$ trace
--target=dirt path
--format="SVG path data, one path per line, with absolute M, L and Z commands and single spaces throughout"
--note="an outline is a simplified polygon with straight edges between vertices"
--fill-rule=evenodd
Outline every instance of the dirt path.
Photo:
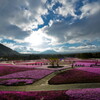
M 100 83 L 88 83 L 74 84 L 69 84 L 55 85 L 49 85 L 48 82 L 49 78 L 50 79 L 58 73 L 60 73 L 60 71 L 56 71 L 58 72 L 55 72 L 47 76 L 40 80 L 39 80 L 34 83 L 30 85 L 20 86 L 4 86 L 0 85 L 0 90 L 7 91 L 42 91 L 57 90 L 63 90 L 74 89 L 89 88 L 100 88 Z M 70 68 L 66 68 L 68 69 L 64 69 L 67 70 L 72 69 Z M 63 69 L 62 71 L 64 71 Z

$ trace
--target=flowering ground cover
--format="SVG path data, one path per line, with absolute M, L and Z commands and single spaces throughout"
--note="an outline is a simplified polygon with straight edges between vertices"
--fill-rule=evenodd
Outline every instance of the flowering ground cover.
M 39 91 L 35 92 L 37 91 L 31 92 L 22 92 L 8 91 L 0 91 L 0 100 L 70 100 L 68 98 L 70 97 L 66 95 L 65 92 L 66 91 Z
M 53 72 L 54 71 L 49 70 L 45 70 L 44 68 L 44 70 L 40 69 L 33 69 L 35 70 L 31 70 L 19 72 L 14 73 L 2 76 L 0 76 L 0 79 L 5 79 L 9 78 L 7 79 L 11 78 L 9 79 L 14 78 L 33 78 L 31 79 L 35 78 L 33 79 L 39 79 Z
M 78 61 L 74 63 L 74 66 L 88 66 L 95 65 L 95 63 L 91 62 L 78 62 Z
M 66 91 L 66 93 L 69 97 L 69 100 L 100 100 L 100 88 L 92 88 L 94 89 L 90 88 L 86 88 L 88 89 L 78 89 L 70 90 Z
M 35 70 L 31 70 L 19 72 L 14 73 L 2 76 L 0 76 L 0 80 L 1 78 L 0 84 L 5 85 L 13 85 L 21 83 L 23 83 L 23 85 L 28 84 L 30 84 L 36 81 L 37 80 L 38 80 L 44 77 L 53 72 L 55 71 L 48 70 L 38 69 L 33 69 Z
M 90 67 L 79 67 L 75 69 L 86 71 L 94 73 L 100 74 L 100 68 Z
M 33 68 L 30 68 L 26 67 L 28 68 L 20 67 L 16 67 L 12 65 L 8 66 L 0 66 L 0 76 L 1 76 L 13 73 L 18 72 L 30 70 L 33 70 Z
M 27 68 L 33 68 L 36 67 L 34 68 L 41 67 L 41 65 L 2 65 L 5 67 L 14 67 Z M 1 66 L 1 65 L 0 64 L 0 66 Z
M 35 91 L 29 92 L 13 91 L 0 91 L 0 100 L 100 100 L 100 88 L 88 88 L 86 89 L 82 89 L 66 90 L 50 91 Z
M 72 70 L 68 70 L 58 74 L 52 78 L 47 82 L 50 84 L 62 84 L 77 83 L 96 83 L 100 82 L 100 74 L 90 72 L 76 69 L 70 69 Z
M 24 85 L 31 84 L 36 80 L 32 79 L 7 79 L 9 80 L 4 80 L 0 82 L 0 85 L 5 85 L 9 86 L 14 85 L 18 86 L 19 85 Z
M 0 66 L 7 65 L 11 65 L 13 64 L 7 63 L 0 63 Z

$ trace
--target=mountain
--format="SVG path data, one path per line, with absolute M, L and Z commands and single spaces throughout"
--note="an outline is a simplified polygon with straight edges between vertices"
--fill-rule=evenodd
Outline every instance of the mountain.
M 53 50 L 46 50 L 46 51 L 39 53 L 42 54 L 57 54 L 59 53 Z
M 19 53 L 7 47 L 0 43 L 0 56 L 7 56 L 18 55 Z

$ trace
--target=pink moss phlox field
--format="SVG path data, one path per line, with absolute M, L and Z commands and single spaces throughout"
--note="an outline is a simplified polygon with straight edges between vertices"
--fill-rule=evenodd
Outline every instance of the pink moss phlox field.
M 0 91 L 0 100 L 100 100 L 100 88 L 95 88 L 91 89 L 89 88 L 87 89 L 78 89 L 70 90 L 54 91 L 38 91 L 28 92 L 12 91 Z
M 56 75 L 57 76 L 52 77 L 48 82 L 50 84 L 62 84 L 77 83 L 91 83 L 100 82 L 100 75 L 98 74 L 86 71 L 84 71 L 76 69 L 70 69 L 72 70 L 68 70 Z
M 96 63 L 88 62 L 76 62 L 75 61 L 74 66 L 76 65 L 80 65 L 89 66 L 93 64 L 94 64 Z
M 0 91 L 0 100 L 70 100 L 68 98 L 70 97 L 66 95 L 65 92 L 66 91 L 39 91 L 35 92 L 37 91 L 31 92 L 22 92 L 8 91 Z
M 54 71 L 49 70 L 45 70 L 39 69 L 40 70 L 35 69 L 33 70 L 26 71 L 20 72 L 18 72 L 11 74 L 3 76 L 0 76 L 0 79 L 4 79 L 7 78 L 5 79 L 10 78 L 27 78 L 38 79 L 42 78 L 47 75 L 53 72 Z
M 9 80 L 4 80 L 0 82 L 0 85 L 11 85 L 9 86 L 14 85 L 19 85 L 21 82 L 22 85 L 31 84 L 36 80 L 32 79 L 7 79 Z
M 29 70 L 35 70 L 32 68 L 24 68 L 12 66 L 0 66 L 0 76 L 1 76 L 13 73 L 18 72 Z
M 80 68 L 75 68 L 77 69 L 85 71 L 91 72 L 95 73 L 100 74 L 100 68 L 96 68 L 92 67 L 94 68 L 90 67 L 78 67 Z
M 1 63 L 0 62 L 0 66 L 7 65 L 11 65 L 13 64 Z
M 36 67 L 34 68 L 41 67 L 41 65 L 40 65 L 2 65 L 2 66 L 7 67 L 14 67 L 27 68 L 33 68 Z M 0 66 L 1 67 L 1 64 Z
M 20 67 L 25 68 L 34 68 L 41 67 L 41 65 L 12 65 L 15 67 L 19 67 L 22 68 Z
M 69 100 L 100 100 L 100 88 L 92 88 L 94 89 L 90 88 L 86 88 L 88 89 L 80 89 L 70 90 L 66 91 L 66 94 L 70 97 Z

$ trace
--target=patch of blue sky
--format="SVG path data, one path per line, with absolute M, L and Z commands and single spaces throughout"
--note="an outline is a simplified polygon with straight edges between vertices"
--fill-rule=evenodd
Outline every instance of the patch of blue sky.
M 37 26 L 39 27 L 32 30 L 36 31 L 41 28 L 45 26 L 49 25 L 50 20 L 52 20 L 56 19 L 57 21 L 57 15 L 52 12 L 54 11 L 48 10 L 48 14 L 47 15 L 43 15 L 41 16 L 44 22 L 43 24 Z
M 11 43 L 17 45 L 22 45 L 26 46 L 30 44 L 25 42 L 21 43 L 20 43 L 10 39 L 2 39 L 0 42 L 3 43 Z
M 100 46 L 100 40 L 95 40 L 91 42 L 93 44 L 97 46 Z
M 85 40 L 84 39 L 83 44 L 90 45 L 100 46 L 100 40 L 96 40 L 92 41 Z
M 72 44 L 68 43 L 64 43 L 66 44 L 62 44 L 54 46 L 55 47 L 63 47 L 61 46 L 68 47 L 77 47 L 82 45 L 82 43 L 74 43 Z
M 54 6 L 53 4 L 52 10 L 56 10 L 58 7 L 62 7 L 62 4 L 58 2 L 56 2 Z
M 16 43 L 16 41 L 8 39 L 2 39 L 1 42 L 2 43 L 6 42 L 7 43 Z
M 46 2 L 50 4 L 52 3 L 52 0 L 47 0 Z
M 75 4 L 75 14 L 77 15 L 81 15 L 82 13 L 80 10 L 80 9 L 83 5 L 83 1 L 82 0 L 78 0 Z
M 52 9 L 49 10 L 48 8 L 48 14 L 46 15 L 42 15 L 41 18 L 43 19 L 44 23 L 40 25 L 37 26 L 39 27 L 32 30 L 36 31 L 41 28 L 45 26 L 49 25 L 50 20 L 61 20 L 65 18 L 57 14 L 53 14 L 55 13 L 53 11 L 59 7 L 63 6 L 62 5 L 62 4 L 58 2 L 54 5 L 53 5 Z M 51 0 L 47 1 L 50 3 L 51 3 Z M 46 6 L 46 5 L 45 4 L 45 6 Z
M 54 14 L 53 11 L 49 10 L 48 9 L 48 14 L 47 15 L 43 15 L 41 16 L 44 22 L 43 24 L 37 26 L 39 27 L 32 30 L 36 31 L 41 28 L 45 26 L 49 25 L 50 20 L 54 20 L 55 21 L 59 20 L 64 21 L 67 23 L 71 23 L 74 17 L 69 15 L 70 16 L 64 17 L 62 15 Z

